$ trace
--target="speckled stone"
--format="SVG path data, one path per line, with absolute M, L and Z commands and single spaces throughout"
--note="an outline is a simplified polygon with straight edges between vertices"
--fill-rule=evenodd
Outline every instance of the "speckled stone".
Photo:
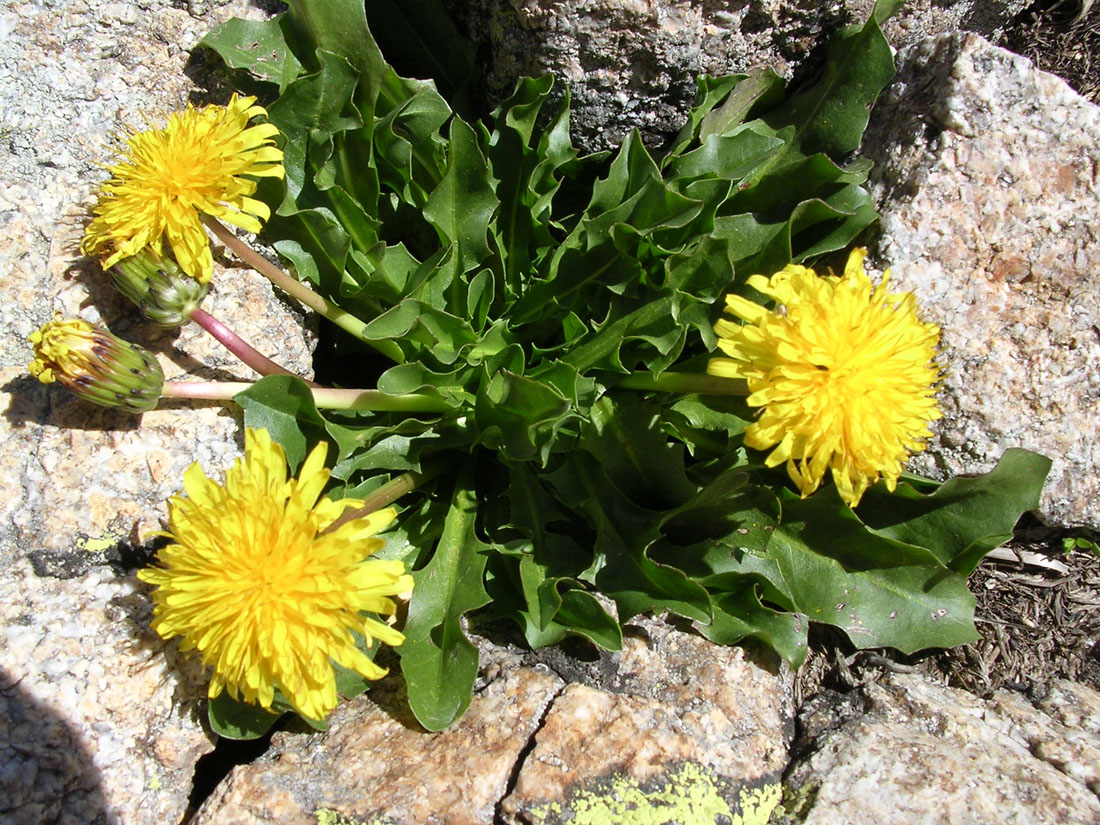
M 628 634 L 618 661 L 614 690 L 571 683 L 554 703 L 535 739 L 535 747 L 518 771 L 515 788 L 501 806 L 507 822 L 566 822 L 609 794 L 630 792 L 648 800 L 668 794 L 670 788 L 692 786 L 686 797 L 666 800 L 666 815 L 687 803 L 690 811 L 726 806 L 729 816 L 746 814 L 742 792 L 756 790 L 762 799 L 779 800 L 767 794 L 787 762 L 787 749 L 793 728 L 793 705 L 790 678 L 770 663 L 753 661 L 742 648 L 718 647 L 697 636 L 674 629 L 659 620 L 638 620 L 642 635 Z
M 332 822 L 385 822 L 391 825 L 476 825 L 493 823 L 496 806 L 508 786 L 515 765 L 547 707 L 563 686 L 561 680 L 543 668 L 518 666 L 514 656 L 511 668 L 499 668 L 477 695 L 465 715 L 446 732 L 424 733 L 409 713 L 400 679 L 389 678 L 355 701 L 340 706 L 330 718 L 330 731 L 324 734 L 276 733 L 270 750 L 260 761 L 236 768 L 198 811 L 191 825 L 256 825 L 265 821 L 287 825 L 316 825 L 315 812 L 326 811 Z
M 930 450 L 913 463 L 914 470 L 935 476 L 987 471 L 1008 447 L 1021 446 L 1043 453 L 1055 461 L 1041 504 L 1041 515 L 1056 523 L 1100 527 L 1100 280 L 1100 235 L 1100 109 L 1079 96 L 1059 79 L 1036 69 L 1028 60 L 993 46 L 977 36 L 960 34 L 931 39 L 900 55 L 900 77 L 874 112 L 865 147 L 877 163 L 872 188 L 883 212 L 879 264 L 890 266 L 894 286 L 915 291 L 926 319 L 941 325 L 945 375 L 940 396 L 945 415 Z
M 73 574 L 87 568 L 87 548 L 143 540 L 161 524 L 164 500 L 180 489 L 183 470 L 195 459 L 214 470 L 226 467 L 240 450 L 239 410 L 221 405 L 174 401 L 140 417 L 98 407 L 74 398 L 57 385 L 43 386 L 25 373 L 33 352 L 25 337 L 56 314 L 104 323 L 117 334 L 156 351 L 168 379 L 249 380 L 257 376 L 196 325 L 165 333 L 146 321 L 115 290 L 109 277 L 78 253 L 84 218 L 116 131 L 181 106 L 194 86 L 183 71 L 189 47 L 221 19 L 258 14 L 243 0 L 197 19 L 166 1 L 141 11 L 127 4 L 96 6 L 76 1 L 67 4 L 9 4 L 1 19 L 8 35 L 0 42 L 0 128 L 9 138 L 0 143 L 0 357 L 0 459 L 7 470 L 0 479 L 0 569 L 18 558 L 30 555 L 40 573 Z M 276 297 L 267 281 L 250 270 L 226 268 L 223 257 L 204 308 L 288 368 L 304 376 L 311 375 L 311 346 L 300 315 Z
M 683 822 L 711 822 L 694 816 L 712 811 L 734 825 L 763 825 L 779 797 L 778 781 L 794 725 L 790 675 L 776 670 L 769 659 L 753 662 L 742 649 L 720 647 L 654 618 L 633 621 L 620 653 L 604 654 L 591 669 L 577 668 L 551 651 L 525 652 L 476 636 L 483 667 L 467 714 L 443 733 L 423 733 L 409 712 L 401 681 L 389 676 L 362 697 L 335 710 L 327 734 L 278 733 L 269 752 L 256 762 L 236 768 L 199 810 L 191 825 L 248 825 L 276 821 L 293 825 L 322 822 L 462 825 L 622 821 L 622 804 Z
M 170 1 L 107 3 L 68 2 L 11 2 L 0 8 L 0 362 L 0 659 L 0 820 L 24 825 L 44 823 L 160 825 L 182 821 L 197 760 L 214 746 L 201 724 L 205 679 L 190 659 L 182 660 L 149 629 L 150 600 L 128 569 L 142 560 L 138 547 L 162 524 L 165 499 L 181 489 L 183 470 L 196 459 L 214 473 L 229 466 L 241 448 L 240 412 L 217 405 L 174 402 L 138 417 L 86 404 L 55 386 L 43 386 L 25 373 L 32 353 L 25 336 L 58 313 L 106 323 L 114 332 L 156 351 L 167 376 L 209 379 L 254 377 L 211 338 L 194 326 L 168 334 L 147 323 L 115 291 L 107 277 L 77 252 L 83 224 L 115 134 L 184 105 L 195 88 L 184 71 L 189 49 L 207 30 L 228 17 L 264 14 L 245 0 L 212 6 L 197 17 Z M 205 308 L 293 370 L 309 374 L 310 342 L 298 314 L 287 307 L 260 276 L 237 268 L 222 255 Z
M 98 568 L 74 580 L 38 577 L 25 561 L 10 565 L 0 577 L 0 755 L 0 821 L 14 825 L 117 823 L 159 825 L 178 822 L 183 817 L 196 760 L 213 748 L 212 740 L 197 722 L 197 697 L 205 693 L 203 675 L 188 662 L 176 662 L 175 645 L 166 645 L 148 628 L 151 606 L 132 578 L 122 578 L 108 568 Z
M 875 0 L 837 0 L 827 3 L 794 3 L 787 0 L 754 0 L 736 3 L 696 0 L 444 0 L 452 12 L 482 49 L 485 60 L 483 82 L 491 99 L 498 101 L 510 94 L 518 78 L 551 73 L 571 90 L 572 132 L 577 145 L 589 151 L 615 148 L 630 129 L 638 128 L 649 145 L 659 145 L 679 131 L 696 93 L 696 78 L 703 74 L 718 76 L 768 66 L 788 78 L 824 37 L 849 23 L 862 23 L 869 16 Z M 897 46 L 934 33 L 964 29 L 992 34 L 1027 3 L 1023 0 L 911 0 L 885 28 L 890 40 Z
M 1095 792 L 1100 739 L 1097 724 L 1100 696 L 1084 686 L 1056 682 L 1046 700 L 1033 704 L 1020 695 L 999 691 L 987 701 L 914 675 L 898 675 L 862 689 L 865 711 L 822 739 L 816 750 L 793 769 L 788 782 L 809 802 L 790 820 L 809 825 L 976 825 L 1092 824 L 1100 821 L 1100 803 Z

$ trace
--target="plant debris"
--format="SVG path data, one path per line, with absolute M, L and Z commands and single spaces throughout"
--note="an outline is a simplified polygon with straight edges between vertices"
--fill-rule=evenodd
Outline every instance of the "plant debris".
M 1082 96 L 1095 103 L 1100 103 L 1100 5 L 1092 0 L 1041 0 L 1031 5 L 1015 18 L 1005 30 L 998 44 L 1031 59 L 1038 67 L 1061 77 Z

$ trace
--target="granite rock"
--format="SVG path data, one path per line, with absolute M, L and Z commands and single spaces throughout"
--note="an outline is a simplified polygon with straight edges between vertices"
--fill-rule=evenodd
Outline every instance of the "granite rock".
M 613 656 L 615 677 L 603 687 L 572 683 L 556 698 L 534 740 L 534 747 L 518 769 L 514 788 L 501 805 L 505 823 L 551 823 L 576 821 L 598 809 L 615 822 L 628 810 L 646 809 L 659 821 L 709 822 L 722 815 L 735 822 L 765 822 L 780 793 L 777 779 L 786 764 L 793 719 L 792 684 L 788 674 L 768 658 L 755 662 L 743 648 L 721 647 L 655 619 L 636 619 L 625 637 L 622 652 Z
M 190 659 L 178 661 L 174 645 L 166 644 L 149 629 L 151 607 L 145 594 L 110 568 L 100 567 L 72 580 L 38 576 L 24 560 L 9 565 L 0 578 L 0 770 L 0 820 L 15 825 L 115 823 L 151 825 L 179 821 L 185 810 L 197 759 L 212 749 L 212 739 L 198 723 L 198 698 L 205 694 L 205 677 Z
M 547 663 L 556 660 L 550 652 L 525 653 L 478 638 L 483 668 L 471 707 L 453 727 L 441 733 L 423 733 L 409 714 L 400 681 L 389 677 L 360 698 L 337 709 L 327 734 L 279 733 L 262 759 L 236 768 L 199 810 L 191 825 L 247 825 L 270 821 L 313 825 L 320 811 L 333 822 L 440 823 L 553 823 L 604 810 L 613 822 L 622 804 L 693 823 L 710 811 L 743 825 L 764 822 L 779 797 L 777 778 L 784 765 L 793 725 L 791 678 L 768 660 L 754 662 L 743 649 L 719 647 L 653 618 L 632 622 L 621 653 L 604 654 L 584 681 L 572 681 L 580 672 L 568 663 L 561 678 Z
M 562 690 L 562 681 L 544 668 L 512 666 L 491 674 L 463 717 L 445 732 L 429 733 L 419 727 L 409 711 L 400 677 L 384 680 L 363 697 L 340 706 L 330 717 L 330 730 L 325 734 L 276 733 L 270 751 L 259 761 L 236 768 L 198 811 L 191 825 L 239 825 L 274 821 L 288 825 L 316 825 L 315 812 L 326 811 L 333 821 L 382 821 L 396 825 L 427 823 L 492 823 L 498 802 L 508 786 L 516 762 L 552 699 Z
M 1011 825 L 1041 822 L 1078 825 L 1100 821 L 1100 801 L 1096 794 L 1099 695 L 1082 685 L 1055 682 L 1046 698 L 1033 703 L 1020 694 L 1001 691 L 984 700 L 960 690 L 944 687 L 917 675 L 895 675 L 862 689 L 863 711 L 820 739 L 814 751 L 794 765 L 787 778 L 792 789 L 789 800 L 803 800 L 802 808 L 788 802 L 787 820 L 808 825 L 877 825 L 886 821 L 895 825 Z
M 165 499 L 181 490 L 183 470 L 196 459 L 215 473 L 230 464 L 241 448 L 240 413 L 220 406 L 174 402 L 138 417 L 84 403 L 55 385 L 44 387 L 25 373 L 32 354 L 25 337 L 57 312 L 107 324 L 115 333 L 155 350 L 168 378 L 250 378 L 254 376 L 197 327 L 166 333 L 147 323 L 114 290 L 108 277 L 79 255 L 78 246 L 94 187 L 104 176 L 115 134 L 182 106 L 196 89 L 186 73 L 187 49 L 222 19 L 263 14 L 245 0 L 208 7 L 201 18 L 169 1 L 99 4 L 76 1 L 54 3 L 8 2 L 0 12 L 0 385 L 0 463 L 0 663 L 0 820 L 16 823 L 121 823 L 139 825 L 180 821 L 187 808 L 196 761 L 214 745 L 200 721 L 206 680 L 190 658 L 177 660 L 175 644 L 165 644 L 149 629 L 150 607 L 146 589 L 132 577 L 132 568 L 147 561 L 149 532 L 161 528 Z M 265 280 L 221 258 L 205 308 L 295 370 L 308 375 L 311 345 L 299 315 L 277 298 Z
M 238 413 L 220 406 L 173 402 L 139 418 L 78 401 L 56 385 L 43 386 L 26 375 L 25 366 L 33 355 L 25 337 L 56 314 L 104 323 L 115 333 L 157 351 L 167 378 L 250 379 L 256 376 L 195 325 L 167 333 L 142 320 L 95 264 L 81 258 L 78 246 L 96 182 L 103 179 L 115 132 L 182 107 L 195 87 L 184 72 L 188 48 L 221 19 L 258 14 L 243 0 L 198 20 L 167 1 L 141 9 L 124 4 L 94 5 L 76 1 L 68 4 L 9 4 L 4 19 L 9 30 L 0 47 L 1 128 L 9 139 L 0 144 L 0 274 L 0 401 L 6 418 L 0 427 L 0 456 L 9 471 L 0 482 L 0 569 L 24 553 L 58 558 L 38 570 L 78 572 L 87 555 L 71 551 L 125 540 L 140 543 L 163 516 L 163 500 L 179 489 L 182 472 L 195 459 L 213 468 L 227 466 L 239 448 Z M 222 257 L 213 290 L 203 307 L 299 374 L 310 375 L 311 348 L 299 315 L 276 297 L 267 281 L 253 272 L 226 268 Z
M 863 151 L 876 161 L 871 189 L 882 210 L 878 263 L 891 268 L 893 286 L 914 291 L 927 319 L 941 326 L 945 375 L 940 396 L 945 415 L 929 451 L 911 463 L 914 470 L 937 477 L 987 471 L 1007 447 L 1021 446 L 1043 453 L 1055 461 L 1041 504 L 1041 515 L 1058 524 L 1100 527 L 1100 307 L 1098 223 L 1100 219 L 1100 109 L 1033 64 L 974 35 L 955 34 L 927 40 L 899 54 L 900 74 L 874 111 Z
M 568 85 L 573 109 L 572 130 L 576 144 L 588 151 L 615 148 L 630 129 L 638 128 L 649 145 L 658 145 L 679 131 L 695 95 L 698 75 L 720 76 L 766 66 L 789 78 L 825 38 L 846 23 L 861 23 L 869 16 L 875 0 L 842 0 L 826 3 L 756 0 L 734 3 L 699 0 L 447 0 L 451 12 L 487 56 L 478 78 L 491 101 L 498 102 L 509 94 L 518 78 L 553 73 L 559 82 L 558 92 Z M 1022 0 L 912 0 L 886 27 L 886 34 L 896 46 L 936 33 L 966 29 L 992 35 L 1027 3 Z

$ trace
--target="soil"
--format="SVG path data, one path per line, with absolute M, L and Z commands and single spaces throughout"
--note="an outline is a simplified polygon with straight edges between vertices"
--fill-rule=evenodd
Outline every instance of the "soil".
M 1042 69 L 1060 76 L 1082 95 L 1095 103 L 1100 103 L 1100 4 L 1092 0 L 1040 0 L 1029 7 L 1007 27 L 998 45 L 1028 57 Z
M 796 681 L 796 699 L 798 703 L 824 689 L 847 692 L 889 672 L 920 672 L 941 683 L 986 696 L 1000 688 L 1042 693 L 1050 682 L 1066 678 L 1100 691 L 1100 555 L 1087 548 L 1063 551 L 1067 531 L 1051 530 L 1028 517 L 1020 524 L 1013 540 L 985 560 L 970 578 L 970 588 L 977 600 L 975 623 L 981 638 L 973 643 L 951 649 L 926 651 L 909 657 L 896 651 L 855 651 L 845 637 L 828 627 L 813 626 L 811 652 Z

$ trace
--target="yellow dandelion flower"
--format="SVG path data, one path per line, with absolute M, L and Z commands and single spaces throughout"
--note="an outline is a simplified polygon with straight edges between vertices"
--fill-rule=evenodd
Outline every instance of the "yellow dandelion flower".
M 166 238 L 181 269 L 204 284 L 212 277 L 212 255 L 199 213 L 210 215 L 252 232 L 258 232 L 271 213 L 265 204 L 253 198 L 258 177 L 284 177 L 283 153 L 273 145 L 278 129 L 268 122 L 249 126 L 250 119 L 267 114 L 252 98 L 234 95 L 227 106 L 190 107 L 171 115 L 165 128 L 131 132 L 119 163 L 109 168 L 112 178 L 103 185 L 81 246 L 83 254 L 100 257 L 105 269 L 149 246 L 159 255 L 163 254 L 162 241 Z
M 791 264 L 771 277 L 752 276 L 747 284 L 777 302 L 775 312 L 737 295 L 726 296 L 726 311 L 745 323 L 721 319 L 715 325 L 719 348 L 727 357 L 710 360 L 709 374 L 748 380 L 750 406 L 763 407 L 762 415 L 746 429 L 745 444 L 757 450 L 772 450 L 765 462 L 770 467 L 786 462 L 788 473 L 804 497 L 818 488 L 828 468 L 842 498 L 854 508 L 868 487 L 882 476 L 892 492 L 909 455 L 924 449 L 930 422 L 941 417 L 934 394 L 940 375 L 935 359 L 940 329 L 918 319 L 912 293 L 887 293 L 888 271 L 879 287 L 874 287 L 862 266 L 867 250 L 855 249 L 849 257 L 843 276 L 820 276 L 806 267 Z
M 325 532 L 348 509 L 361 506 L 360 501 L 346 499 L 336 502 L 320 496 L 330 474 L 324 467 L 325 444 L 318 445 L 305 460 L 298 478 L 288 478 L 285 454 L 265 430 L 246 430 L 245 455 L 230 468 L 222 485 L 210 480 L 196 462 L 184 474 L 185 495 L 169 500 L 169 537 L 175 542 L 158 553 L 160 566 L 139 571 L 139 579 L 159 587 L 154 593 L 154 628 L 164 639 L 182 635 L 181 650 L 197 649 L 213 673 L 209 688 L 210 699 L 227 690 L 232 697 L 271 708 L 277 688 L 298 714 L 322 721 L 338 702 L 333 661 L 372 680 L 387 673 L 358 649 L 356 637 L 398 646 L 405 639 L 399 631 L 363 613 L 392 614 L 396 608 L 391 597 L 413 588 L 402 562 L 367 558 L 385 544 L 373 536 L 392 521 L 396 513 L 392 507 L 353 520 Z

